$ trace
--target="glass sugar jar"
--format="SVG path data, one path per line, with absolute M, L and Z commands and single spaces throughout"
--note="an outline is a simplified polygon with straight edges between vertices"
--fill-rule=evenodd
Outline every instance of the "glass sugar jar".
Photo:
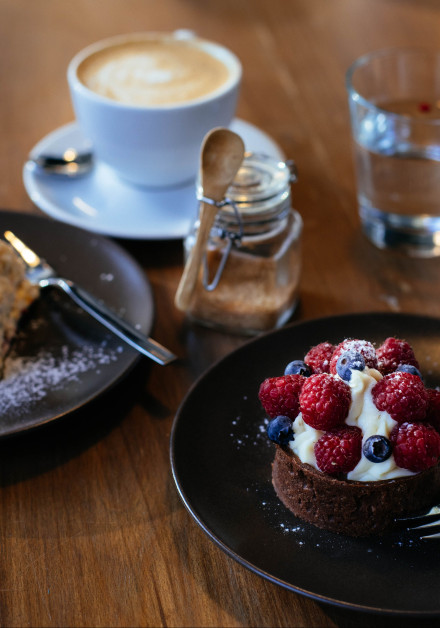
M 297 179 L 295 165 L 258 153 L 246 153 L 242 164 L 223 201 L 217 204 L 218 210 L 199 272 L 199 278 L 191 300 L 188 315 L 192 320 L 208 326 L 249 335 L 257 334 L 283 325 L 291 316 L 297 304 L 301 262 L 301 239 L 303 222 L 300 215 L 292 208 L 290 184 Z M 184 243 L 186 258 L 194 245 L 199 224 L 198 217 Z M 203 190 L 198 186 L 198 200 L 210 201 L 203 198 Z

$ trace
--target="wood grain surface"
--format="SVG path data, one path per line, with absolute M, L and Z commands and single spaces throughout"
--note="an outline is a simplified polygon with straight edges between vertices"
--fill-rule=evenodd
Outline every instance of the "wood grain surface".
M 181 357 L 180 361 L 164 369 L 145 360 L 118 386 L 77 413 L 34 432 L 0 443 L 0 626 L 287 626 L 301 627 L 439 625 L 435 620 L 426 621 L 376 616 L 326 606 L 278 587 L 242 567 L 212 544 L 190 517 L 177 494 L 170 471 L 169 440 L 174 414 L 192 383 L 211 364 L 243 343 L 245 339 L 189 325 L 173 303 L 182 270 L 182 241 L 118 241 L 142 265 L 153 287 L 156 310 L 153 336 Z M 358 223 L 348 112 L 344 82 L 345 70 L 356 57 L 373 49 L 406 44 L 438 46 L 440 39 L 440 2 L 434 0 L 141 0 L 0 0 L 0 208 L 41 214 L 28 197 L 22 183 L 22 167 L 30 148 L 50 131 L 74 119 L 66 81 L 66 66 L 73 55 L 84 46 L 103 37 L 125 32 L 187 28 L 232 48 L 242 61 L 245 70 L 237 115 L 266 131 L 298 165 L 300 179 L 293 189 L 294 205 L 304 218 L 303 265 L 299 307 L 293 320 L 305 320 L 333 314 L 372 311 L 422 313 L 440 317 L 440 259 L 418 260 L 375 249 L 362 235 Z

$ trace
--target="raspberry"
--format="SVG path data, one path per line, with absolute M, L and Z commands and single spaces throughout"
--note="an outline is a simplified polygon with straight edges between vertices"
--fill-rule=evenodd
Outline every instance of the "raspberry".
M 330 360 L 335 348 L 334 345 L 328 342 L 323 342 L 311 348 L 304 358 L 304 362 L 309 366 L 310 366 L 315 374 L 328 373 L 329 371 Z
M 299 412 L 299 396 L 306 378 L 301 375 L 285 375 L 277 377 L 268 378 L 260 385 L 259 394 L 259 399 L 268 415 L 272 418 L 281 415 L 289 417 L 294 420 Z
M 433 426 L 423 423 L 418 423 L 406 422 L 402 424 L 395 426 L 390 435 L 390 439 L 394 446 L 394 456 L 396 464 L 400 467 L 415 472 L 419 472 L 424 470 L 437 464 L 440 456 L 440 436 Z
M 352 339 L 346 339 L 336 347 L 331 359 L 329 372 L 333 375 L 337 373 L 336 367 L 338 359 L 343 352 L 352 350 L 362 355 L 365 361 L 365 365 L 370 368 L 378 368 L 375 347 L 369 342 L 364 340 Z
M 428 406 L 426 416 L 426 421 L 433 426 L 436 430 L 440 432 L 440 391 L 435 389 L 426 389 L 428 397 Z
M 355 467 L 361 458 L 362 436 L 361 430 L 355 426 L 346 426 L 341 428 L 331 430 L 323 434 L 315 444 L 314 451 L 318 467 L 322 471 L 329 474 L 334 475 L 342 473 L 347 473 Z
M 395 372 L 387 375 L 376 384 L 374 386 L 372 390 L 372 396 L 375 406 L 380 410 L 388 412 L 393 419 L 399 423 L 408 422 L 421 421 L 425 419 L 428 406 L 428 395 L 424 387 L 423 383 L 417 375 L 403 372 Z
M 304 422 L 315 429 L 324 430 L 333 428 L 342 424 L 347 416 L 351 401 L 351 391 L 348 385 L 337 377 L 325 373 L 313 375 L 306 379 L 300 395 L 300 409 Z
M 418 370 L 420 367 L 412 348 L 408 342 L 393 337 L 389 337 L 384 342 L 376 351 L 378 362 L 378 369 L 384 376 L 396 370 L 398 366 L 405 364 L 415 366 Z

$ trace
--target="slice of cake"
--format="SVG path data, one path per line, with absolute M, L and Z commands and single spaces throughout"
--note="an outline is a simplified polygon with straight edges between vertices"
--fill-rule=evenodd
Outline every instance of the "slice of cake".
M 3 372 L 4 361 L 13 339 L 16 334 L 18 324 L 22 315 L 33 301 L 39 296 L 39 288 L 30 283 L 26 277 L 25 272 L 25 264 L 10 245 L 0 239 L 0 373 Z
M 440 391 L 425 388 L 414 351 L 406 341 L 389 338 L 376 350 L 370 342 L 362 340 L 345 340 L 335 347 L 326 342 L 313 347 L 306 356 L 287 365 L 284 375 L 266 379 L 260 386 L 259 398 L 269 417 L 267 432 L 277 448 L 272 470 L 272 481 L 278 497 L 295 515 L 322 528 L 353 536 L 361 536 L 380 533 L 390 528 L 397 517 L 430 507 L 440 498 Z

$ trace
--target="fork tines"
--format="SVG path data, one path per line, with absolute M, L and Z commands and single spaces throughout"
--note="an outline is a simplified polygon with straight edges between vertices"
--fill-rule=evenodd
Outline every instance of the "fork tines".
M 410 530 L 418 530 L 423 534 L 420 538 L 422 539 L 435 538 L 440 538 L 440 522 L 438 518 L 433 521 L 426 523 L 419 523 L 418 525 L 408 526 L 407 529 Z M 422 533 L 425 529 L 428 534 L 424 534 Z
M 423 539 L 431 539 L 440 538 L 440 508 L 435 505 L 428 513 L 398 518 L 396 522 L 404 524 L 406 529 L 409 531 L 420 531 L 423 535 L 418 538 Z M 424 529 L 428 534 L 423 534 Z

